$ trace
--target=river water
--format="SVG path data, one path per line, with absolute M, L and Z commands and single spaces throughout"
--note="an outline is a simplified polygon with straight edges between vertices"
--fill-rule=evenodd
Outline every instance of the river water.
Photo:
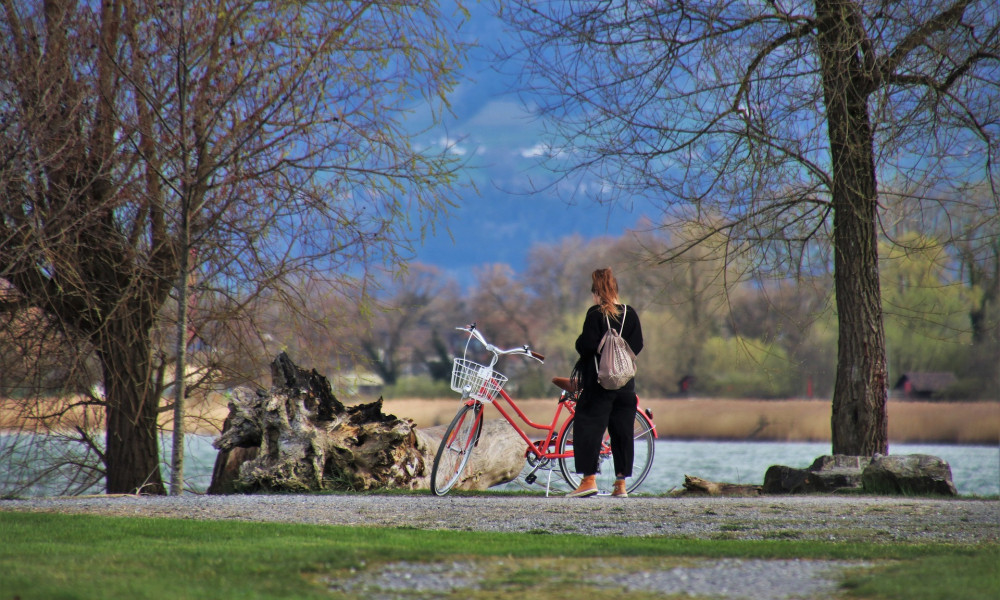
M 682 441 L 657 441 L 652 471 L 640 491 L 661 493 L 682 486 L 685 473 L 712 481 L 758 485 L 763 483 L 764 472 L 772 465 L 782 465 L 798 468 L 805 468 L 811 465 L 815 458 L 832 453 L 830 443 Z M 925 454 L 940 457 L 950 464 L 954 483 L 960 495 L 1000 495 L 1000 446 L 890 444 L 890 455 Z
M 682 488 L 685 474 L 713 481 L 746 484 L 762 484 L 765 471 L 772 465 L 807 468 L 817 457 L 831 453 L 830 443 L 691 441 L 657 440 L 652 471 L 638 492 L 657 494 Z M 950 464 L 954 483 L 959 495 L 1000 496 L 1000 446 L 892 444 L 890 454 L 927 454 L 940 457 Z M 211 446 L 212 436 L 188 435 L 186 439 L 185 462 L 185 484 L 192 492 L 201 493 L 208 488 L 217 451 Z M 51 495 L 50 486 L 34 486 L 29 495 Z M 162 456 L 169 460 L 170 438 L 164 438 Z M 0 475 L 0 495 L 6 492 L 3 477 Z M 164 466 L 164 479 L 169 478 L 169 469 Z M 99 488 L 90 491 L 100 492 Z

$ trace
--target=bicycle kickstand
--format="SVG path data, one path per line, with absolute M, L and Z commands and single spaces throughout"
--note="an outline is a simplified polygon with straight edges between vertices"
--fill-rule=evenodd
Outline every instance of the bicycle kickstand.
M 552 469 L 550 465 L 547 465 L 547 461 L 542 460 L 538 462 L 524 478 L 525 482 L 530 485 L 535 483 L 539 477 L 535 473 L 540 469 L 545 468 L 548 472 L 546 484 L 546 497 L 549 497 L 551 486 Z
M 549 469 L 548 474 L 546 485 L 546 497 L 547 499 L 550 495 L 550 489 L 551 485 L 552 469 Z

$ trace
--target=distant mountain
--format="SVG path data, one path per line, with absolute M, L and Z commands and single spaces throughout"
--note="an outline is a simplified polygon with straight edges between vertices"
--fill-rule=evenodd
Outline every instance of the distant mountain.
M 417 247 L 415 260 L 441 267 L 462 282 L 470 281 L 473 267 L 491 263 L 507 263 L 517 271 L 523 270 L 527 251 L 534 243 L 551 242 L 572 234 L 588 237 L 607 235 L 617 236 L 636 225 L 644 215 L 651 218 L 658 214 L 656 207 L 641 202 L 633 206 L 599 207 L 580 192 L 572 205 L 552 190 L 533 194 L 529 192 L 553 181 L 554 175 L 540 168 L 537 157 L 544 151 L 542 125 L 522 103 L 516 94 L 517 78 L 510 68 L 495 61 L 495 50 L 503 42 L 509 47 L 512 41 L 504 38 L 504 27 L 488 10 L 489 3 L 473 3 L 471 21 L 464 30 L 469 39 L 481 45 L 471 53 L 463 74 L 465 79 L 450 98 L 453 112 L 442 125 L 428 130 L 429 113 L 418 106 L 411 120 L 415 131 L 422 131 L 419 143 L 430 148 L 447 148 L 467 163 L 466 176 L 475 182 L 480 195 L 471 194 L 445 223 L 454 239 L 450 238 L 443 227 Z
M 474 267 L 494 263 L 506 263 L 516 271 L 524 269 L 527 252 L 535 243 L 551 243 L 570 235 L 578 234 L 586 238 L 608 235 L 619 236 L 629 229 L 634 229 L 643 214 L 651 215 L 651 209 L 642 213 L 635 209 L 601 207 L 588 201 L 582 204 L 570 205 L 558 198 L 538 196 L 516 196 L 494 191 L 470 199 L 453 211 L 446 223 L 454 239 L 442 228 L 418 247 L 415 260 L 438 266 L 464 282 L 471 276 Z

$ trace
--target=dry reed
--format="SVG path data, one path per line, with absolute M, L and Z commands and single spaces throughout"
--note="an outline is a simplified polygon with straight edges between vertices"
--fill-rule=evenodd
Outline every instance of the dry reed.
M 701 439 L 767 441 L 829 441 L 831 407 L 828 401 L 799 399 L 770 401 L 729 399 L 692 398 L 642 400 L 642 407 L 652 409 L 659 437 L 669 439 Z M 907 402 L 891 400 L 888 405 L 890 443 L 946 443 L 991 445 L 1000 443 L 1000 402 Z M 425 428 L 449 423 L 457 410 L 458 399 L 437 400 L 417 399 L 385 400 L 383 409 L 385 413 L 412 420 L 420 427 Z M 190 404 L 186 431 L 217 436 L 228 413 L 225 401 L 220 396 Z M 22 427 L 42 431 L 56 427 L 69 427 L 75 425 L 74 413 L 64 414 L 58 424 L 26 420 L 24 413 L 13 400 L 0 400 L 0 431 Z M 557 404 L 555 399 L 518 401 L 527 417 L 538 424 L 549 424 Z M 488 406 L 486 418 L 500 418 L 499 412 Z M 171 414 L 162 414 L 161 423 L 169 430 Z
M 827 401 L 799 399 L 766 401 L 756 400 L 693 398 L 641 400 L 642 407 L 652 409 L 659 437 L 670 439 L 708 439 L 770 441 L 830 441 L 831 404 Z M 889 441 L 897 443 L 933 442 L 937 443 L 1000 444 L 1000 402 L 953 402 L 947 403 L 890 401 L 888 406 L 889 416 Z M 449 423 L 457 408 L 457 400 L 430 400 L 408 399 L 385 401 L 385 411 L 400 417 L 412 418 L 421 428 Z M 526 400 L 517 402 L 527 416 L 536 422 L 546 424 L 551 420 L 556 404 L 555 400 Z M 499 413 L 488 408 L 488 418 L 499 418 Z

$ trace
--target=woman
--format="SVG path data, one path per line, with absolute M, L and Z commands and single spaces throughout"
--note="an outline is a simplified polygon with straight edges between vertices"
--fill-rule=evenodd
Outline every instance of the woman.
M 638 402 L 635 390 L 634 377 L 618 390 L 605 390 L 597 381 L 597 348 L 609 325 L 620 330 L 622 336 L 636 355 L 643 349 L 643 341 L 639 318 L 633 307 L 620 304 L 618 293 L 618 284 L 610 268 L 595 270 L 592 274 L 592 292 L 595 305 L 588 309 L 581 334 L 575 343 L 579 359 L 574 369 L 573 378 L 582 391 L 577 403 L 574 424 L 574 450 L 576 471 L 584 476 L 580 486 L 568 494 L 569 497 L 588 497 L 598 493 L 595 477 L 598 470 L 600 449 L 605 430 L 609 433 L 616 478 L 612 495 L 616 497 L 627 497 L 625 479 L 631 476 L 634 456 L 633 425 Z

